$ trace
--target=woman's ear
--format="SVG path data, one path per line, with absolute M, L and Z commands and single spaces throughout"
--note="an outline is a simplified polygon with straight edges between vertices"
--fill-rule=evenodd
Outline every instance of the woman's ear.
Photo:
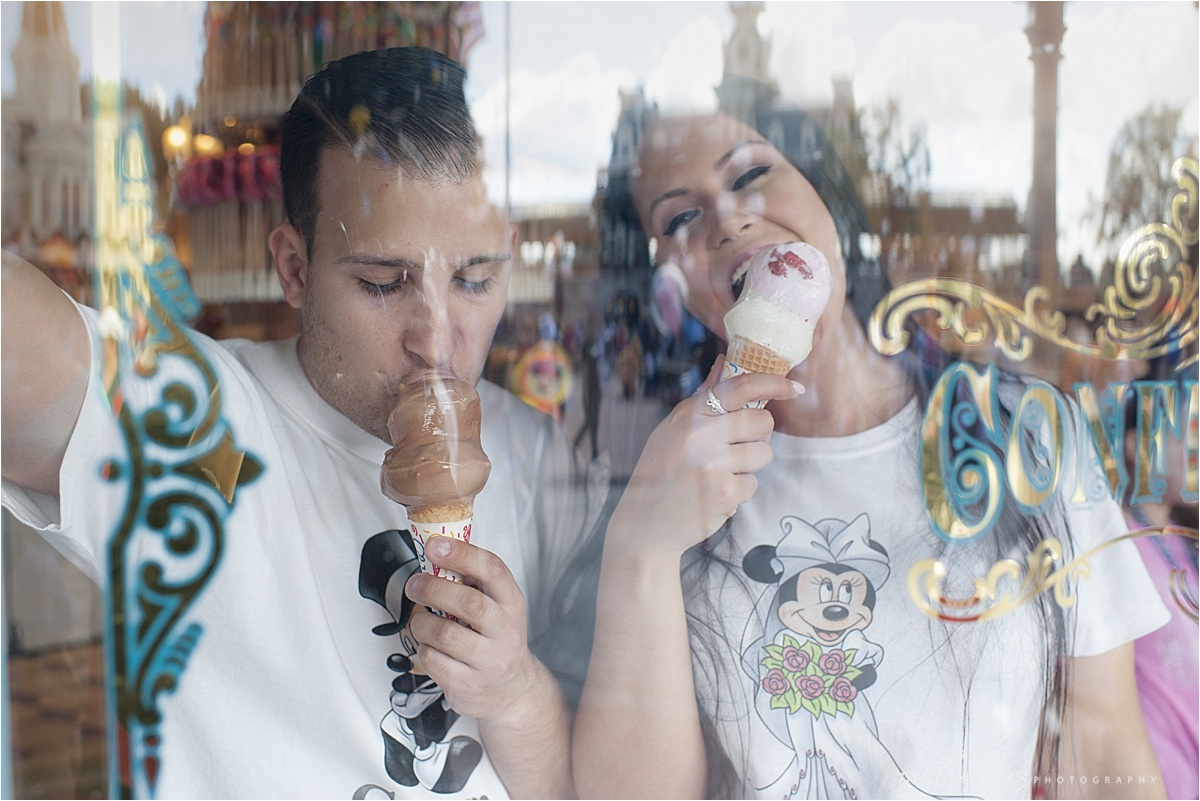
M 268 238 L 268 244 L 285 299 L 289 305 L 298 310 L 302 309 L 305 289 L 306 270 L 308 260 L 307 245 L 302 235 L 289 222 L 281 222 L 271 231 Z

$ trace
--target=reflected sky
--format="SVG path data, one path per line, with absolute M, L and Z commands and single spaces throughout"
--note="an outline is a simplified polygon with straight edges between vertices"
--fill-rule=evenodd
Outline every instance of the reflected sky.
M 711 104 L 722 66 L 722 46 L 735 24 L 727 3 L 486 2 L 481 6 L 485 35 L 470 54 L 467 93 L 486 141 L 490 189 L 500 198 L 503 188 L 505 98 L 505 8 L 511 23 L 511 193 L 514 204 L 590 202 L 598 168 L 607 163 L 619 103 L 617 90 L 640 86 L 665 109 Z M 905 123 L 927 125 L 934 191 L 1000 193 L 1025 206 L 1032 147 L 1032 78 L 1024 3 L 767 3 L 758 28 L 773 43 L 770 64 L 785 102 L 824 105 L 831 101 L 833 75 L 853 73 L 855 98 L 859 107 L 878 107 L 889 94 L 898 98 Z M 1081 252 L 1095 265 L 1092 229 L 1081 220 L 1090 198 L 1101 196 L 1108 148 L 1121 124 L 1153 102 L 1184 107 L 1183 127 L 1193 133 L 1200 129 L 1197 12 L 1193 3 L 1066 3 L 1066 33 L 1059 76 L 1059 258 L 1065 267 Z M 166 103 L 178 96 L 193 103 L 203 49 L 203 2 L 141 2 L 124 6 L 122 62 L 131 82 Z M 64 3 L 69 31 L 85 77 L 90 62 L 89 17 L 111 3 Z M 9 52 L 20 30 L 21 2 L 0 3 L 0 30 L 4 46 L 3 90 L 13 91 Z

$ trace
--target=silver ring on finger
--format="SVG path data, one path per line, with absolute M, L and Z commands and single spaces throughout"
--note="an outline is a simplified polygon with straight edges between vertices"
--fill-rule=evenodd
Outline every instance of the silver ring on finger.
M 709 408 L 713 410 L 718 415 L 724 415 L 728 413 L 714 393 L 711 386 L 707 389 L 706 398 L 706 402 Z

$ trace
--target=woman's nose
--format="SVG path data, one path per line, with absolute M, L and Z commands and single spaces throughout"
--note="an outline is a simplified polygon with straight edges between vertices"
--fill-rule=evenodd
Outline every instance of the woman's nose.
M 713 250 L 718 249 L 727 242 L 736 240 L 753 225 L 753 219 L 737 196 L 731 193 L 726 192 L 717 196 L 710 219 L 712 220 L 709 245 Z

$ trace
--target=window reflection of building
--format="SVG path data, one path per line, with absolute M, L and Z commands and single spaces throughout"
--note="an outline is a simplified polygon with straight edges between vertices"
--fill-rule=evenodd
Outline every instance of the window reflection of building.
M 81 300 L 88 289 L 81 271 L 85 266 L 90 225 L 90 148 L 79 78 L 79 62 L 70 45 L 62 4 L 58 2 L 26 3 L 22 10 L 21 33 L 11 52 L 14 80 L 14 94 L 3 99 L 3 167 L 2 232 L 4 246 L 41 267 L 62 287 Z
M 770 54 L 770 43 L 764 40 L 757 30 L 757 17 L 765 9 L 762 2 L 730 3 L 736 26 L 724 48 L 724 69 L 721 84 L 715 89 L 720 107 L 730 111 L 736 116 L 743 117 L 753 109 L 761 108 L 773 102 L 779 95 L 778 85 L 769 73 L 767 66 Z
M 1014 199 L 992 193 L 940 193 L 924 191 L 913 196 L 887 191 L 877 176 L 866 173 L 864 164 L 856 178 L 874 235 L 872 242 L 862 243 L 864 250 L 878 255 L 895 283 L 918 277 L 951 276 L 979 282 L 1004 291 L 1022 292 L 1022 267 L 1028 252 L 1028 237 Z M 827 106 L 800 106 L 781 100 L 775 80 L 766 70 L 771 47 L 757 30 L 756 19 L 763 10 L 763 3 L 730 3 L 736 24 L 724 51 L 725 65 L 721 83 L 715 89 L 718 108 L 740 117 L 753 109 L 771 108 L 773 120 L 765 134 L 779 147 L 805 131 L 798 121 L 805 113 L 820 124 L 832 141 L 853 144 L 864 135 L 858 126 L 852 77 L 836 76 L 833 80 L 833 101 Z M 622 93 L 622 110 L 614 138 L 614 164 L 632 163 L 632 145 L 643 116 L 649 108 L 640 92 Z M 651 268 L 629 253 L 629 261 L 611 266 L 615 273 L 637 273 Z M 632 274 L 619 282 L 622 289 L 644 288 Z M 619 240 L 629 232 L 609 232 Z
M 587 277 L 595 278 L 596 238 L 590 219 L 591 209 L 588 205 L 556 204 L 552 205 L 513 207 L 512 220 L 518 227 L 519 247 L 514 259 L 509 298 L 510 307 L 540 305 L 560 318 L 564 310 L 563 292 L 575 289 Z
M 106 791 L 101 604 L 98 589 L 39 535 L 3 512 L 4 623 L 9 694 L 6 721 L 13 752 L 4 755 L 7 797 L 40 798 L 93 797 Z M 88 301 L 91 209 L 90 139 L 81 86 L 79 61 L 71 46 L 63 4 L 26 2 L 21 9 L 21 32 L 11 51 L 14 91 L 2 100 L 3 176 L 0 221 L 4 248 L 34 264 L 77 300 Z
M 1029 289 L 1039 284 L 1051 291 L 1046 306 L 1064 312 L 1077 336 L 1083 336 L 1084 311 L 1096 300 L 1105 281 L 1093 279 L 1102 265 L 1087 265 L 1080 258 L 1063 272 L 1057 263 L 1053 210 L 1055 193 L 1056 76 L 1063 34 L 1062 3 L 1031 3 L 1029 36 L 1035 64 L 1035 152 L 1032 190 L 1024 211 L 1012 196 L 985 191 L 951 193 L 892 186 L 887 176 L 868 170 L 861 110 L 855 106 L 853 79 L 848 76 L 834 76 L 831 104 L 799 106 L 781 98 L 774 76 L 767 71 L 771 45 L 758 31 L 756 19 L 764 9 L 759 2 L 732 2 L 735 27 L 724 49 L 725 64 L 721 82 L 715 88 L 717 107 L 739 117 L 754 109 L 769 108 L 772 120 L 763 132 L 775 145 L 804 146 L 793 141 L 805 128 L 797 122 L 805 113 L 819 123 L 840 152 L 856 182 L 873 234 L 860 245 L 865 253 L 877 256 L 894 284 L 926 277 L 968 280 L 1020 308 Z M 604 266 L 605 298 L 632 295 L 647 300 L 652 269 L 638 231 L 613 230 L 601 232 L 615 258 Z M 655 111 L 639 90 L 621 94 L 621 109 L 613 140 L 613 167 L 633 164 L 633 145 L 646 113 Z M 1069 373 L 1078 375 L 1077 358 L 1066 359 L 1058 346 L 1037 341 L 1031 359 L 1015 368 L 1054 381 L 1066 381 Z M 966 350 L 954 335 L 930 331 L 949 350 L 986 363 L 998 358 L 990 344 Z M 1126 375 L 1131 365 L 1087 365 L 1095 376 Z
M 552 315 L 559 332 L 559 338 L 574 360 L 578 360 L 580 345 L 588 332 L 589 312 L 595 309 L 599 295 L 599 239 L 592 206 L 585 204 L 545 204 L 513 207 L 510 217 L 518 230 L 518 248 L 513 260 L 507 308 L 484 377 L 502 385 L 508 385 L 509 373 L 521 355 L 537 341 L 536 321 L 544 312 Z
M 1039 283 L 1054 292 L 1060 283 L 1056 251 L 1057 229 L 1057 166 L 1058 64 L 1062 57 L 1060 48 L 1065 31 L 1062 2 L 1030 2 L 1028 6 L 1029 20 L 1025 31 L 1031 46 L 1030 59 L 1034 65 L 1033 106 L 1033 162 L 1027 217 L 1030 238 L 1029 283 Z

